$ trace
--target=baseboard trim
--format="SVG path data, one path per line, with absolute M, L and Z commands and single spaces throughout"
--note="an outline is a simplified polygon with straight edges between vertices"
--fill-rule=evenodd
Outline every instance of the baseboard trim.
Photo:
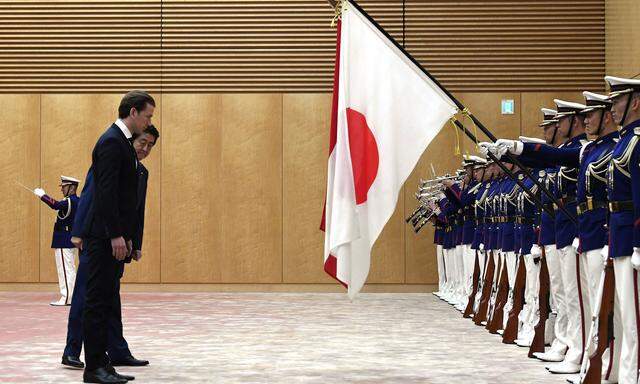
M 214 284 L 166 284 L 122 283 L 122 291 L 127 292 L 313 292 L 344 293 L 347 291 L 338 284 Z M 363 292 L 370 293 L 428 293 L 436 290 L 438 285 L 432 284 L 369 284 L 364 287 Z M 53 283 L 0 283 L 0 291 L 54 292 L 57 290 L 57 284 Z

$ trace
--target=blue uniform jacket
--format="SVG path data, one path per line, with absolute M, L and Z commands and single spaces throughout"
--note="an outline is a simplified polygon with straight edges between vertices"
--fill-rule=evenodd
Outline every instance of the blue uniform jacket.
M 530 254 L 532 245 L 537 243 L 536 230 L 537 223 L 539 222 L 537 207 L 529 195 L 521 190 L 518 193 L 518 216 L 526 221 L 517 225 L 518 237 L 519 243 L 516 244 L 519 253 L 525 255 Z M 528 190 L 539 196 L 540 195 L 538 189 L 533 180 L 524 177 L 523 183 Z M 536 169 L 531 172 L 534 175 L 540 175 L 540 170 Z
M 638 142 L 640 138 L 640 119 L 624 127 L 620 132 L 620 139 L 613 149 L 611 162 L 609 163 L 608 178 L 608 197 L 610 202 L 632 202 L 633 206 L 631 210 L 624 210 L 610 213 L 609 222 L 610 235 L 609 240 L 609 251 L 611 257 L 630 256 L 633 252 L 633 247 L 640 247 L 640 146 Z
M 556 148 L 550 146 L 532 143 L 525 143 L 523 152 L 520 158 L 524 159 L 523 164 L 531 166 L 547 166 L 551 164 L 558 164 L 557 157 L 554 161 L 550 161 L 549 153 L 559 153 L 572 154 L 577 152 L 578 156 L 570 155 L 572 161 L 556 169 L 554 194 L 557 199 L 564 199 L 568 202 L 563 206 L 575 217 L 577 217 L 577 182 L 571 179 L 578 179 L 579 156 L 580 150 L 582 146 L 582 141 L 586 138 L 585 134 L 581 134 L 569 140 L 560 147 Z M 560 210 L 556 210 L 555 215 L 555 242 L 558 249 L 563 248 L 572 244 L 573 240 L 578 236 L 578 227 Z M 561 149 L 565 151 L 557 151 Z
M 506 222 L 501 222 L 501 236 L 499 248 L 500 248 L 505 252 L 510 252 L 515 250 L 515 244 L 514 221 L 516 213 L 516 199 L 515 194 L 518 187 L 516 182 L 509 178 L 505 178 L 501 184 L 500 197 L 500 216 L 507 219 Z
M 525 152 L 529 153 L 536 152 L 541 162 L 547 165 L 554 164 L 570 167 L 579 167 L 576 194 L 578 203 L 586 203 L 588 197 L 597 202 L 604 203 L 606 199 L 606 184 L 601 179 L 605 179 L 606 163 L 618 136 L 616 132 L 590 142 L 583 147 L 555 148 L 550 146 L 525 144 Z M 601 248 L 607 243 L 608 232 L 606 226 L 607 211 L 606 207 L 602 207 L 587 211 L 578 216 L 579 225 L 580 251 L 584 252 Z
M 77 209 L 79 197 L 75 194 L 66 197 L 62 200 L 58 201 L 45 194 L 40 199 L 51 208 L 57 211 L 57 216 L 53 231 L 51 247 L 56 249 L 65 248 L 75 248 L 71 241 L 71 234 Z
M 489 221 L 485 227 L 485 249 L 494 250 L 498 250 L 499 229 L 499 223 L 495 222 L 495 218 L 499 216 L 498 207 L 498 202 L 501 183 L 502 179 L 496 179 L 492 181 L 486 201 L 486 215 L 489 219 Z
M 476 221 L 476 226 L 474 232 L 474 236 L 471 247 L 473 249 L 479 249 L 479 245 L 484 243 L 484 228 L 486 224 L 484 223 L 485 213 L 484 199 L 486 195 L 489 182 L 481 182 L 481 185 L 477 186 L 477 190 L 474 196 L 474 213 Z
M 474 181 L 463 189 L 458 184 L 454 184 L 445 190 L 445 194 L 458 210 L 458 221 L 463 224 L 458 226 L 459 244 L 472 244 L 474 239 L 475 229 L 476 225 L 474 220 L 475 216 L 474 212 L 475 194 L 468 192 L 473 189 L 478 183 Z

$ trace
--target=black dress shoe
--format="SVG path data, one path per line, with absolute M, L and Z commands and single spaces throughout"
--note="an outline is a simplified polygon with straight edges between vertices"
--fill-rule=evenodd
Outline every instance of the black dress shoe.
M 144 366 L 149 365 L 149 361 L 145 360 L 139 360 L 133 357 L 134 356 L 129 356 L 127 357 L 122 359 L 116 360 L 112 360 L 111 363 L 114 366 Z
M 126 384 L 127 380 L 123 378 L 116 376 L 111 373 L 104 367 L 100 367 L 95 370 L 91 371 L 85 370 L 83 377 L 84 384 L 85 383 L 113 384 Z
M 126 375 L 118 373 L 112 365 L 108 365 L 106 368 L 108 372 L 115 376 L 123 379 L 128 381 L 132 381 L 136 379 L 135 378 L 134 376 Z
M 84 363 L 78 358 L 80 357 L 70 356 L 63 356 L 62 359 L 61 364 L 68 368 L 75 369 L 84 369 Z

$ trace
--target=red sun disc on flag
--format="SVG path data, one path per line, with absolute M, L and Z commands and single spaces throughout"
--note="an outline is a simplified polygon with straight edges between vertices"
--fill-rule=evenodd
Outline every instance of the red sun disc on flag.
M 379 156 L 377 144 L 374 136 L 367 123 L 366 118 L 363 114 L 350 108 L 346 108 L 350 151 L 354 182 L 356 201 L 358 205 L 366 202 L 368 192 L 376 178 L 379 164 Z

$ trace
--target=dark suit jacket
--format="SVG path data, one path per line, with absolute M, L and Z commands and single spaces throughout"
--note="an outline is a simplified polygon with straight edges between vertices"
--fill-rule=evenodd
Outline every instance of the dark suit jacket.
M 134 239 L 139 229 L 137 208 L 138 204 L 138 182 L 137 162 L 135 152 L 131 144 L 117 125 L 113 124 L 98 140 L 93 150 L 91 168 L 93 172 L 94 192 L 93 201 L 90 205 L 84 225 L 84 233 L 89 237 L 104 239 L 116 238 L 121 236 L 128 240 Z
M 138 229 L 136 235 L 133 239 L 133 248 L 136 250 L 141 250 L 143 237 L 144 227 L 145 210 L 146 200 L 147 184 L 149 175 L 148 171 L 142 163 L 138 163 L 138 188 L 137 192 L 138 202 L 137 209 L 136 209 L 138 216 Z

